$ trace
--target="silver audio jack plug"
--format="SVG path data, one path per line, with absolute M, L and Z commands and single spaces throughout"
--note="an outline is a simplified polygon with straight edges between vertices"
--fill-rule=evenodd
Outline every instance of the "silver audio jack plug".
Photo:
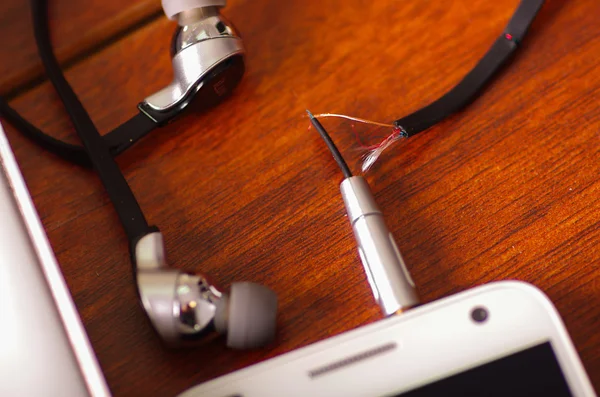
M 360 176 L 353 176 L 344 180 L 341 184 L 341 191 L 348 215 L 358 247 L 358 252 L 374 296 L 384 314 L 387 316 L 405 311 L 417 305 L 419 301 L 415 286 L 392 235 L 384 221 L 383 215 L 377 205 L 366 180 Z
M 360 176 L 353 176 L 341 154 L 324 128 L 316 118 L 307 110 L 312 124 L 324 140 L 345 177 L 341 185 L 341 191 L 348 215 L 358 247 L 360 258 L 376 301 L 385 315 L 399 314 L 419 304 L 414 282 L 411 277 L 394 240 L 386 225 L 382 214 L 377 205 L 366 180 Z

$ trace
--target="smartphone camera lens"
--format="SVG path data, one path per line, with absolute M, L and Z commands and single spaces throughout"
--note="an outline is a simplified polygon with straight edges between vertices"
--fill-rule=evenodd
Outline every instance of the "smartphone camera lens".
M 477 307 L 472 310 L 471 314 L 471 318 L 477 323 L 483 323 L 488 319 L 489 315 L 488 311 L 485 308 L 481 307 Z

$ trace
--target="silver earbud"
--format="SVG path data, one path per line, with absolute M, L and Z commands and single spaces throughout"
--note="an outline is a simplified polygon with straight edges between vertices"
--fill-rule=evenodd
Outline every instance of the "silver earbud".
M 227 334 L 227 346 L 234 348 L 255 348 L 270 342 L 275 335 L 277 300 L 275 293 L 263 286 L 248 282 L 232 283 L 230 295 L 224 293 L 203 275 L 183 273 L 167 266 L 162 234 L 156 231 L 143 236 L 134 247 L 137 283 L 140 299 L 154 327 L 167 344 L 177 346 L 202 341 L 221 334 Z M 242 78 L 244 71 L 244 51 L 241 39 L 233 28 L 220 14 L 220 7 L 225 6 L 225 0 L 162 0 L 163 7 L 167 17 L 177 20 L 179 25 L 174 37 L 171 51 L 174 74 L 174 79 L 170 85 L 145 99 L 139 106 L 140 110 L 159 124 L 169 122 L 193 101 L 206 108 L 219 102 L 232 91 Z
M 171 50 L 174 79 L 168 86 L 146 98 L 140 105 L 140 109 L 156 121 L 169 118 L 188 106 L 193 101 L 205 108 L 217 104 L 229 94 L 238 84 L 244 74 L 244 48 L 241 39 L 231 24 L 220 15 L 219 5 L 224 5 L 225 1 L 191 0 L 162 1 L 167 16 L 178 21 L 179 26 L 175 33 Z
M 229 295 L 222 292 L 204 276 L 184 273 L 168 267 L 165 258 L 162 233 L 157 232 L 146 235 L 135 246 L 137 283 L 141 301 L 154 327 L 165 342 L 172 346 L 183 346 L 196 342 L 205 341 L 221 334 L 227 335 L 227 345 L 232 348 L 245 349 L 263 346 L 274 338 L 276 325 L 277 298 L 274 292 L 263 286 L 249 282 L 233 283 Z

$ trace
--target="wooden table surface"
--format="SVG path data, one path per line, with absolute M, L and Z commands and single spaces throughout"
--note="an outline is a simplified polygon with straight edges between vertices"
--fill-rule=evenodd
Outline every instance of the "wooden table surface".
M 380 319 L 359 261 L 339 193 L 340 173 L 315 130 L 309 130 L 304 110 L 341 113 L 389 122 L 431 102 L 455 84 L 479 59 L 502 30 L 519 1 L 455 0 L 447 3 L 434 0 L 379 1 L 231 0 L 224 13 L 242 33 L 248 52 L 246 76 L 232 97 L 212 111 L 191 115 L 155 132 L 118 159 L 150 222 L 162 228 L 171 265 L 178 268 L 209 273 L 225 287 L 237 279 L 264 283 L 278 292 L 280 307 L 278 339 L 273 346 L 256 352 L 231 352 L 218 343 L 187 351 L 167 350 L 153 333 L 136 299 L 125 237 L 112 206 L 94 174 L 64 162 L 34 146 L 7 124 L 7 133 L 111 389 L 115 396 L 172 396 L 197 383 Z M 600 105 L 600 3 L 596 0 L 548 0 L 517 55 L 478 101 L 446 121 L 389 149 L 367 176 L 425 303 L 496 279 L 519 279 L 535 284 L 549 296 L 561 314 L 596 389 L 600 389 Z M 171 81 L 169 49 L 174 24 L 161 16 L 159 0 L 104 1 L 50 0 L 52 38 L 67 69 L 66 75 L 101 131 L 107 132 L 136 113 L 136 103 Z M 24 116 L 53 135 L 77 142 L 74 132 L 50 85 L 41 79 L 25 1 L 7 0 L 1 4 L 0 87 Z M 324 123 L 349 157 L 357 158 L 351 123 L 329 119 Z

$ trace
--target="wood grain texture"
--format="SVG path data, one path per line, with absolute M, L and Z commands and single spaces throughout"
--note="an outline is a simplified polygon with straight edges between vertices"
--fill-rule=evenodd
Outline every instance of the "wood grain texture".
M 149 220 L 164 232 L 170 262 L 177 268 L 207 272 L 225 286 L 238 279 L 268 284 L 280 295 L 279 337 L 274 347 L 254 352 L 233 352 L 215 343 L 193 351 L 167 351 L 151 330 L 136 300 L 125 237 L 104 191 L 92 173 L 61 162 L 8 129 L 15 152 L 114 396 L 171 396 L 195 384 L 381 318 L 359 262 L 339 192 L 341 176 L 319 136 L 309 126 L 303 111 L 344 113 L 380 120 L 392 120 L 430 103 L 457 82 L 474 65 L 501 32 L 518 0 L 441 2 L 432 0 L 380 1 L 277 1 L 232 1 L 225 13 L 243 34 L 248 51 L 248 72 L 234 95 L 222 105 L 204 114 L 192 114 L 156 132 L 118 159 Z M 531 282 L 547 293 L 559 310 L 596 388 L 600 390 L 600 182 L 597 177 L 600 148 L 599 88 L 600 4 L 595 0 L 566 1 L 548 0 L 518 55 L 484 95 L 463 112 L 433 128 L 390 149 L 367 176 L 425 303 L 494 280 L 517 279 Z M 173 24 L 159 19 L 71 68 L 67 76 L 102 132 L 110 130 L 134 114 L 138 101 L 170 82 L 171 75 L 168 49 Z M 47 83 L 16 99 L 13 104 L 38 126 L 76 142 L 67 118 Z M 352 155 L 353 139 L 349 122 L 324 121 L 346 155 Z
M 57 56 L 62 61 L 71 61 L 78 56 L 147 19 L 160 11 L 160 2 L 152 0 L 137 0 L 133 1 L 105 0 L 80 1 L 76 0 L 50 0 L 49 5 L 49 12 L 51 16 L 51 27 Z M 5 0 L 0 3 L 0 34 L 4 39 L 0 48 L 0 93 L 4 94 L 41 77 L 43 72 L 34 41 L 28 0 Z

